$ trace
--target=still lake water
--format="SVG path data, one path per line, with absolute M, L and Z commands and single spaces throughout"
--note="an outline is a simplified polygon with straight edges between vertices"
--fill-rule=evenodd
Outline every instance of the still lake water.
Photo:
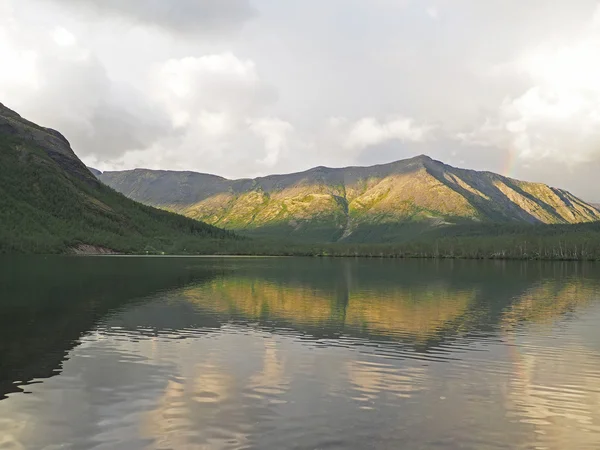
M 323 449 L 575 449 L 600 449 L 600 265 L 569 263 L 447 261 L 342 260 L 279 258 L 230 258 L 39 257 L 0 259 L 0 449 Z

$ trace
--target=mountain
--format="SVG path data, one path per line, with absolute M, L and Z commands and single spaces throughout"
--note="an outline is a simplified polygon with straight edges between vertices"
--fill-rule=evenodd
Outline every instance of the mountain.
M 305 241 L 344 242 L 380 242 L 405 240 L 417 236 L 425 230 L 453 224 L 489 223 L 560 224 L 582 223 L 600 220 L 600 211 L 566 191 L 538 183 L 523 182 L 493 173 L 459 169 L 422 155 L 410 159 L 369 167 L 326 168 L 318 167 L 304 172 L 251 179 L 229 180 L 218 176 L 192 172 L 159 171 L 140 169 L 117 172 L 105 172 L 99 175 L 100 180 L 128 197 L 146 204 L 176 212 L 217 226 L 255 236 L 296 237 Z
M 149 251 L 201 251 L 224 240 L 236 239 L 234 234 L 206 224 L 134 202 L 101 183 L 77 157 L 65 137 L 57 131 L 42 127 L 24 119 L 20 115 L 0 104 L 0 253 L 54 253 L 70 251 L 136 252 Z

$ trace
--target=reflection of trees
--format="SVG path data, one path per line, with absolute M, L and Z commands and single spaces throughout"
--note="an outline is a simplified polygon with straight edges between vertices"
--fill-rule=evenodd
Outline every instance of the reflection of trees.
M 67 352 L 78 344 L 80 338 L 92 329 L 104 317 L 135 302 L 153 295 L 157 292 L 176 289 L 191 283 L 210 279 L 213 275 L 213 269 L 191 266 L 185 261 L 171 261 L 154 258 L 80 258 L 28 257 L 15 259 L 8 264 L 0 264 L 0 285 L 2 289 L 0 300 L 0 399 L 7 393 L 21 390 L 12 382 L 19 381 L 24 383 L 36 378 L 47 378 L 57 375 Z
M 586 277 L 528 275 L 516 283 L 513 278 L 449 281 L 430 272 L 417 281 L 396 280 L 387 272 L 383 280 L 364 281 L 365 271 L 358 277 L 344 261 L 343 270 L 311 283 L 312 273 L 298 272 L 294 279 L 269 277 L 269 270 L 257 269 L 255 274 L 230 273 L 214 278 L 198 273 L 184 280 L 166 273 L 161 276 L 151 272 L 156 284 L 123 290 L 101 283 L 74 288 L 78 308 L 72 302 L 56 303 L 53 313 L 41 301 L 2 321 L 6 340 L 0 347 L 2 357 L 19 354 L 18 342 L 33 342 L 19 357 L 33 359 L 45 348 L 57 348 L 57 361 L 81 334 L 91 327 L 113 348 L 109 352 L 92 337 L 86 345 L 99 345 L 86 354 L 96 356 L 84 362 L 76 356 L 85 346 L 75 348 L 66 375 L 88 387 L 76 401 L 81 406 L 70 410 L 69 429 L 77 430 L 76 418 L 99 434 L 101 418 L 111 403 L 141 401 L 141 433 L 160 448 L 253 447 L 265 428 L 277 428 L 273 422 L 287 420 L 278 409 L 278 403 L 291 401 L 285 408 L 293 411 L 295 401 L 313 393 L 349 397 L 364 407 L 398 405 L 399 399 L 411 397 L 408 413 L 423 417 L 430 413 L 439 419 L 452 415 L 431 400 L 432 392 L 444 384 L 458 393 L 451 406 L 457 411 L 456 420 L 490 418 L 486 410 L 491 398 L 497 406 L 493 417 L 501 422 L 509 414 L 522 438 L 529 439 L 531 428 L 538 433 L 540 448 L 600 448 L 595 438 L 600 435 L 600 360 L 584 347 L 588 342 L 553 334 L 560 339 L 552 340 L 544 325 L 573 311 L 580 311 L 596 298 L 600 285 Z M 6 414 L 0 414 L 0 446 L 19 449 L 18 442 L 30 444 L 53 428 L 51 407 L 33 414 L 15 399 L 36 398 L 32 395 L 12 398 L 0 403 Z M 494 361 L 460 353 L 467 345 L 496 341 L 500 330 L 508 341 L 514 362 L 506 363 L 506 346 L 495 346 Z M 415 364 L 402 356 L 424 359 L 439 357 L 438 349 L 461 361 L 457 365 Z M 120 376 L 104 384 L 92 376 L 107 367 L 119 367 Z M 316 345 L 297 345 L 299 339 L 318 337 L 321 329 L 328 338 Z M 119 355 L 135 355 L 135 363 L 124 371 Z M 322 364 L 312 357 L 315 346 L 332 346 L 324 350 Z M 530 325 L 534 329 L 522 343 L 520 330 Z M 480 378 L 471 382 L 461 377 L 477 373 L 481 362 Z M 152 295 L 137 303 L 130 300 L 145 292 Z M 252 324 L 250 329 L 226 323 L 239 321 Z M 127 418 L 137 428 L 139 416 L 131 413 Z M 87 376 L 74 376 L 78 363 Z M 255 321 L 270 333 L 256 332 Z M 53 332 L 58 341 L 43 344 Z M 445 431 L 442 424 L 435 424 L 438 434 Z M 3 360 L 20 367 L 15 358 Z M 279 333 L 292 335 L 293 339 L 280 338 Z M 468 414 L 460 413 L 460 407 L 470 408 Z M 416 344 L 406 352 L 404 343 Z M 307 388 L 306 379 L 318 382 Z M 153 296 L 161 285 L 165 291 Z M 56 428 L 57 434 L 70 432 Z

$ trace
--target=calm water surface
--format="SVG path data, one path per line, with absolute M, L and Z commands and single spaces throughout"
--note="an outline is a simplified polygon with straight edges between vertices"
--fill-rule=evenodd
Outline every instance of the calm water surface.
M 399 449 L 600 449 L 600 265 L 554 263 L 217 258 L 39 258 L 0 259 L 0 450 L 12 449 L 362 449 L 366 448 Z

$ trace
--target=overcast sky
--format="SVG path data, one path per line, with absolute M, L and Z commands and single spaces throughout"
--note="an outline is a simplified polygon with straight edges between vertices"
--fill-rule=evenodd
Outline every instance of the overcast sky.
M 243 177 L 302 170 L 318 165 L 337 166 L 384 163 L 424 153 L 455 166 L 487 170 L 565 188 L 591 201 L 600 201 L 600 5 L 594 0 L 305 0 L 0 0 L 0 101 L 30 119 L 63 132 L 85 163 L 106 171 L 139 167 L 199 171 L 230 177 Z

